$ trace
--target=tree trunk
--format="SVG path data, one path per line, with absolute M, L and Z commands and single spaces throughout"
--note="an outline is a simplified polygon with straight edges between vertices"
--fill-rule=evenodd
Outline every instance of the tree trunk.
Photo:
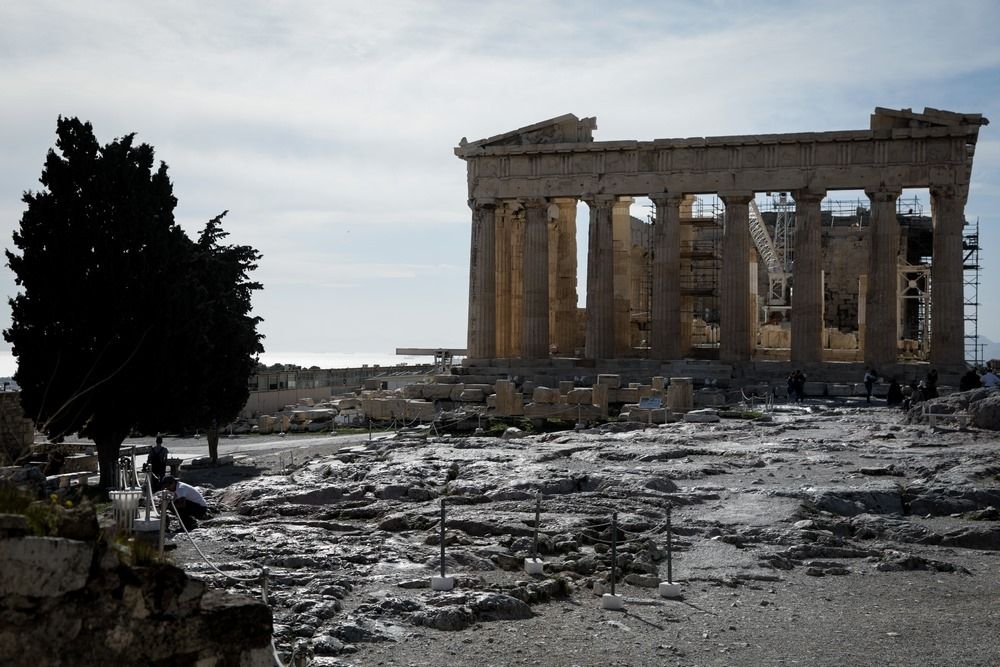
M 214 424 L 208 428 L 206 433 L 209 451 L 209 456 L 214 465 L 218 460 L 219 431 L 218 426 Z
M 93 441 L 97 450 L 100 473 L 99 487 L 110 490 L 115 488 L 117 481 L 120 451 L 120 447 L 128 433 L 127 431 L 119 432 L 108 429 L 104 430 L 93 431 L 87 434 Z

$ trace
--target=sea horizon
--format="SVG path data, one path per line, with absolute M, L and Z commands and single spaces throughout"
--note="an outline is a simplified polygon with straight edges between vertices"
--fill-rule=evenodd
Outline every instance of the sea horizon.
M 420 365 L 433 363 L 433 356 L 398 355 L 384 352 L 358 352 L 354 353 L 334 352 L 266 352 L 260 355 L 260 362 L 268 366 L 278 363 L 295 365 L 307 369 L 315 366 L 321 369 L 355 368 L 380 366 L 381 367 L 392 367 L 402 365 Z M 17 367 L 16 357 L 9 351 L 0 351 L 0 377 L 12 377 Z

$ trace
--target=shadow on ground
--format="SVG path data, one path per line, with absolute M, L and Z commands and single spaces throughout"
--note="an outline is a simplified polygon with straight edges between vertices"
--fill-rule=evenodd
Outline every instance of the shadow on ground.
M 241 464 L 228 464 L 213 466 L 182 468 L 178 477 L 183 481 L 194 486 L 223 489 L 234 483 L 257 477 L 261 475 L 269 469 L 265 467 L 260 467 L 254 464 L 239 463 Z

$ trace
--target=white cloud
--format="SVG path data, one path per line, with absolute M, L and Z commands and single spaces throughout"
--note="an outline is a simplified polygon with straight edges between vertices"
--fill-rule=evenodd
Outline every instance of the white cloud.
M 5 6 L 0 24 L 0 80 L 6 103 L 0 128 L 0 230 L 8 239 L 20 215 L 20 192 L 35 186 L 60 113 L 91 120 L 102 142 L 135 130 L 170 165 L 181 223 L 191 234 L 224 209 L 231 242 L 255 245 L 264 255 L 257 277 L 268 286 L 256 303 L 266 320 L 267 344 L 285 350 L 345 349 L 377 339 L 412 346 L 415 330 L 437 345 L 464 345 L 468 242 L 465 166 L 451 151 L 463 135 L 472 141 L 566 113 L 598 117 L 598 141 L 865 128 L 874 107 L 934 107 L 989 115 L 1000 103 L 1000 7 L 993 1 L 874 3 L 859 0 L 754 2 L 524 1 L 470 3 L 455 1 L 289 2 L 179 0 L 159 5 L 118 0 L 42 0 Z M 980 215 L 984 248 L 1000 247 L 996 210 L 1000 210 L 1000 151 L 987 126 L 977 153 L 969 211 Z M 980 328 L 1000 340 L 1000 303 L 985 295 Z M 354 316 L 351 326 L 316 307 L 331 295 Z M 317 333 L 299 318 L 315 311 Z M 12 294 L 12 276 L 4 270 L 0 282 Z M 383 321 L 384 312 L 408 319 Z

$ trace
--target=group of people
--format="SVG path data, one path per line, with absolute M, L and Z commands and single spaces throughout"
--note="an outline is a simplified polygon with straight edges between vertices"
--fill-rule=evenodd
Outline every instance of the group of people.
M 891 379 L 886 396 L 886 405 L 901 405 L 904 409 L 908 409 L 914 405 L 928 399 L 939 397 L 938 382 L 938 374 L 936 369 L 931 369 L 922 381 L 913 380 L 909 384 L 909 396 L 904 396 L 902 388 L 895 378 Z M 1000 378 L 991 367 L 982 372 L 971 368 L 960 380 L 959 391 L 967 391 L 981 387 L 990 388 L 1000 386 Z M 864 381 L 867 402 L 871 402 L 874 386 L 878 381 L 878 375 L 874 368 L 868 367 L 865 372 Z
M 922 381 L 912 380 L 909 385 L 909 397 L 905 396 L 902 387 L 895 378 L 891 378 L 886 395 L 886 405 L 900 405 L 905 409 L 924 400 L 937 397 L 939 395 L 937 386 L 938 376 L 936 369 L 931 369 Z M 875 384 L 880 381 L 875 367 L 867 367 L 865 373 L 863 381 L 865 388 L 867 403 L 871 403 Z
M 795 370 L 789 374 L 787 381 L 787 393 L 789 402 L 802 402 L 805 395 L 804 389 L 806 378 L 804 374 L 801 370 Z
M 969 369 L 965 375 L 960 379 L 960 391 L 966 391 L 982 387 L 990 388 L 1000 386 L 1000 379 L 991 366 L 982 371 L 975 369 Z
M 162 436 L 157 436 L 154 446 L 149 451 L 146 463 L 143 468 L 150 477 L 151 488 L 155 492 L 166 492 L 172 495 L 172 504 L 180 521 L 186 530 L 191 530 L 197 527 L 199 519 L 203 519 L 207 514 L 207 503 L 204 497 L 194 486 L 178 480 L 172 475 L 166 472 L 169 451 L 163 445 Z

